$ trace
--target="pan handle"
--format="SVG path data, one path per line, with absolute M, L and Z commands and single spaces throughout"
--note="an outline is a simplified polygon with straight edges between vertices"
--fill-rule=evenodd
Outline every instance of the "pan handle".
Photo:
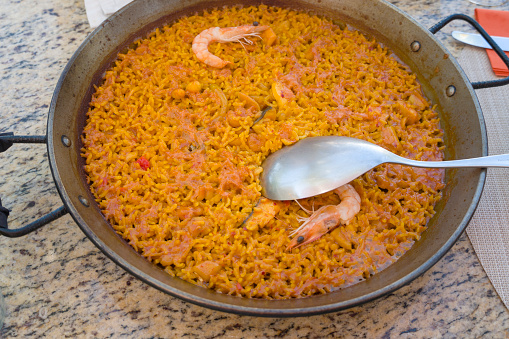
M 7 219 L 10 211 L 7 208 L 3 207 L 0 199 L 0 235 L 13 238 L 16 237 L 20 237 L 32 232 L 68 213 L 66 207 L 62 206 L 59 208 L 36 220 L 29 224 L 17 229 L 8 229 Z M 13 143 L 46 143 L 46 136 L 14 136 L 12 132 L 0 133 L 0 153 L 5 151 L 13 145 Z
M 454 20 L 461 20 L 465 21 L 469 23 L 476 29 L 495 51 L 500 58 L 504 61 L 505 65 L 509 68 L 509 58 L 502 50 L 493 40 L 490 36 L 482 27 L 479 23 L 472 18 L 466 15 L 462 14 L 454 14 L 443 19 L 430 28 L 429 29 L 431 33 L 435 34 L 447 24 Z M 478 89 L 496 87 L 505 85 L 509 84 L 509 77 L 501 79 L 488 81 L 474 82 L 471 83 L 474 89 Z

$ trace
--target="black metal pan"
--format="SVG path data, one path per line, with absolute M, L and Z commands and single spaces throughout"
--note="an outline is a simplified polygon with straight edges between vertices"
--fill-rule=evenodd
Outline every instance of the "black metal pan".
M 80 155 L 82 129 L 94 84 L 99 84 L 105 70 L 121 51 L 125 50 L 136 38 L 142 37 L 155 28 L 183 16 L 206 8 L 238 4 L 238 1 L 162 0 L 137 0 L 111 17 L 87 37 L 68 63 L 57 84 L 49 111 L 47 135 L 34 137 L 6 135 L 0 136 L 0 151 L 4 151 L 14 142 L 30 142 L 47 143 L 50 167 L 64 206 L 20 229 L 8 229 L 6 219 L 7 210 L 0 208 L 0 234 L 11 237 L 22 236 L 69 212 L 77 224 L 96 246 L 117 264 L 141 280 L 169 294 L 199 305 L 227 312 L 261 316 L 300 316 L 331 312 L 361 304 L 396 290 L 422 274 L 437 262 L 453 245 L 465 229 L 478 204 L 486 177 L 486 169 L 451 170 L 447 172 L 447 184 L 437 210 L 422 237 L 400 260 L 366 281 L 336 292 L 301 299 L 285 300 L 264 300 L 235 297 L 214 292 L 170 276 L 161 268 L 147 261 L 116 234 L 101 213 L 86 182 Z M 452 20 L 464 20 L 473 24 L 509 65 L 509 60 L 473 19 L 462 15 L 455 15 L 447 18 L 428 30 L 420 25 L 408 15 L 390 4 L 380 0 L 300 0 L 296 1 L 264 1 L 264 4 L 309 9 L 332 18 L 339 19 L 375 37 L 388 46 L 417 74 L 427 96 L 439 106 L 447 148 L 446 159 L 487 156 L 487 136 L 482 114 L 474 89 L 498 86 L 509 83 L 509 78 L 489 82 L 471 83 L 455 60 L 433 35 Z

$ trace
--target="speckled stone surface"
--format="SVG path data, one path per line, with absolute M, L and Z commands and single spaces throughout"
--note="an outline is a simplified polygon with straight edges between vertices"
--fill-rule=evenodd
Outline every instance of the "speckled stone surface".
M 164 337 L 248 338 L 255 337 L 320 338 L 329 337 L 366 338 L 442 338 L 509 338 L 509 312 L 503 305 L 482 269 L 467 237 L 463 235 L 443 259 L 420 278 L 390 295 L 361 306 L 332 314 L 292 319 L 260 318 L 233 315 L 210 310 L 181 301 L 156 290 L 135 279 L 105 257 L 84 235 L 68 215 L 19 240 L 0 237 L 0 292 L 4 297 L 7 314 L 0 336 L 7 338 L 16 337 L 132 337 L 141 338 Z M 40 135 L 45 133 L 48 108 L 55 85 L 68 59 L 91 30 L 88 26 L 83 2 L 79 0 L 1 0 L 0 5 L 0 86 L 3 105 L 0 111 L 0 133 L 10 131 L 16 134 Z M 11 210 L 10 225 L 16 228 L 60 206 L 61 202 L 52 180 L 45 145 L 17 145 L 0 155 L 0 197 L 4 206 Z M 394 4 L 410 14 L 426 27 L 432 26 L 438 19 L 457 12 L 473 15 L 475 6 L 466 0 L 444 0 L 430 1 L 392 0 Z M 462 47 L 446 34 L 457 28 L 466 29 L 462 24 L 453 23 L 436 36 L 457 56 Z M 509 4 L 498 8 L 509 10 Z

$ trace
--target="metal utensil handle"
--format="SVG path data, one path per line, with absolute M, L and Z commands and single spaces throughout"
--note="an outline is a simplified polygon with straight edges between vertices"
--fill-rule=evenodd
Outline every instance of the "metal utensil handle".
M 8 229 L 7 219 L 10 211 L 7 208 L 3 207 L 0 199 L 0 235 L 8 237 L 20 237 L 32 232 L 68 213 L 67 207 L 62 206 L 27 225 L 16 229 Z M 12 132 L 0 133 L 0 153 L 5 151 L 11 147 L 15 143 L 46 143 L 46 136 L 14 136 Z
M 430 28 L 429 29 L 431 33 L 435 34 L 447 24 L 454 20 L 461 20 L 465 21 L 469 23 L 477 30 L 493 49 L 502 60 L 509 69 L 509 58 L 490 36 L 475 19 L 463 14 L 454 14 L 443 19 Z M 509 84 L 509 76 L 502 79 L 488 81 L 474 82 L 471 83 L 474 89 L 478 89 L 496 87 L 505 85 Z
M 463 159 L 446 161 L 418 161 L 410 159 L 403 158 L 398 156 L 391 158 L 389 162 L 417 167 L 430 168 L 463 168 L 468 167 L 472 168 L 503 167 L 509 167 L 509 154 L 505 154 L 501 155 L 494 155 L 490 156 L 467 159 Z

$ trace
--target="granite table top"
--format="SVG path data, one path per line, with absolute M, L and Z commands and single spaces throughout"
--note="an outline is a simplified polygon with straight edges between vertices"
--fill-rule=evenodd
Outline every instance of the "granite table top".
M 420 337 L 471 338 L 476 337 L 509 338 L 509 311 L 505 308 L 484 272 L 465 233 L 448 253 L 431 269 L 413 282 L 391 294 L 361 306 L 330 314 L 298 318 L 260 318 L 229 314 L 202 308 L 167 295 L 137 280 L 112 262 L 88 240 L 68 214 L 29 235 L 15 239 L 0 237 L 0 293 L 3 297 L 7 313 L 0 337 L 135 337 L 140 338 L 163 337 L 289 337 L 330 337 L 365 338 Z M 3 104 L 0 114 L 0 132 L 13 132 L 19 135 L 45 135 L 49 102 L 59 76 L 74 51 L 92 30 L 88 25 L 83 0 L 2 0 L 0 6 L 0 85 Z M 0 197 L 4 206 L 11 210 L 10 227 L 19 227 L 57 208 L 62 204 L 52 179 L 45 146 L 16 144 L 0 156 Z M 426 27 L 430 27 L 441 18 L 457 12 L 473 16 L 475 6 L 466 0 L 443 0 L 433 1 L 391 0 L 393 4 L 410 14 Z M 461 24 L 452 24 L 437 35 L 455 57 L 463 47 L 451 39 L 449 33 L 454 29 L 463 28 Z M 497 8 L 509 11 L 509 4 Z

